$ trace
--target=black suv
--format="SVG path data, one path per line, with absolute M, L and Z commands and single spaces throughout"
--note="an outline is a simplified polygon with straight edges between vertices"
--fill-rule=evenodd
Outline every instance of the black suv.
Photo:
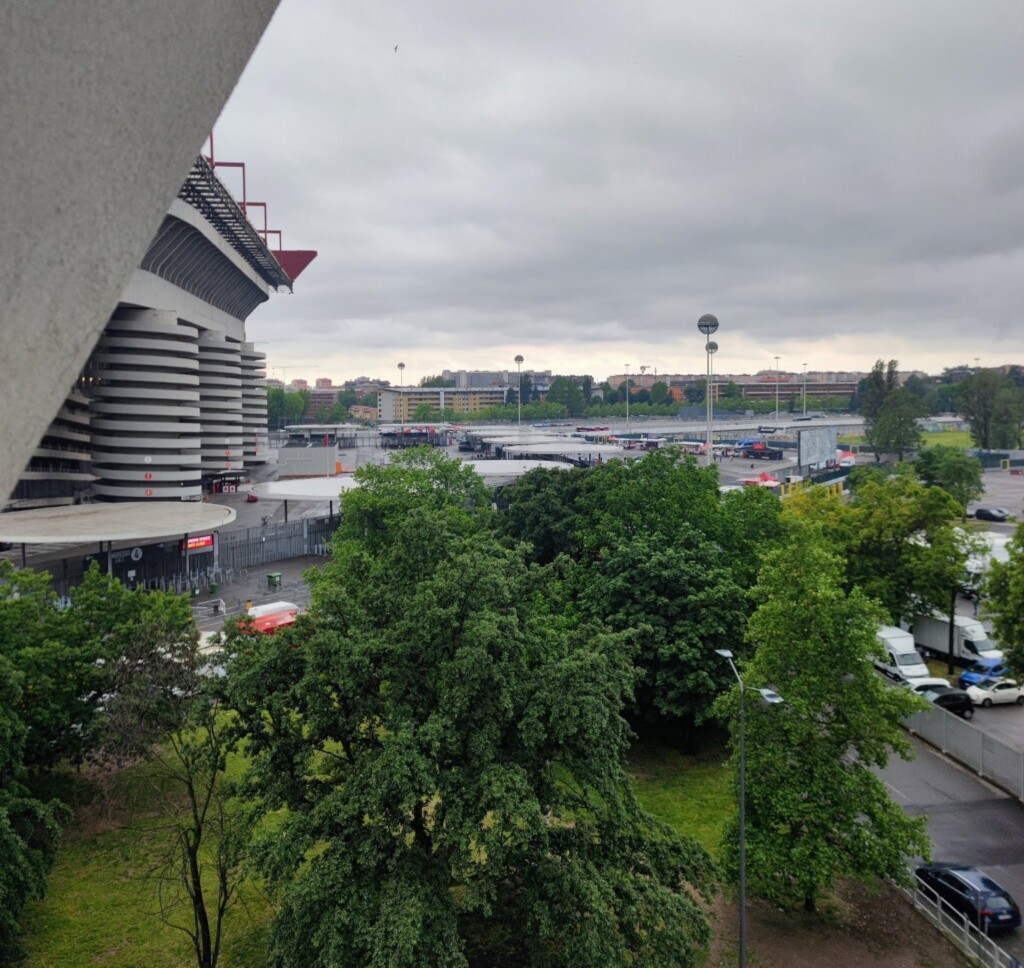
M 958 913 L 965 915 L 973 924 L 986 933 L 1014 929 L 1021 924 L 1021 911 L 1009 893 L 984 873 L 973 867 L 948 863 L 934 863 L 917 868 L 916 875 L 921 883 L 931 889 L 945 905 Z
M 1005 522 L 1008 516 L 1008 512 L 1001 508 L 977 508 L 974 515 L 977 520 L 984 520 L 996 522 Z

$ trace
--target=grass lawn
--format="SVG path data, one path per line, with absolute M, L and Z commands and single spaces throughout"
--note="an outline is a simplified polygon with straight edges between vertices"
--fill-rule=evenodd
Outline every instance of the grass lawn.
M 975 445 L 968 430 L 961 431 L 941 431 L 924 433 L 922 437 L 924 446 L 941 445 L 965 449 L 973 448 Z
M 969 449 L 975 447 L 969 431 L 947 431 L 927 432 L 922 434 L 922 447 L 940 445 L 964 449 Z M 838 437 L 838 443 L 844 445 L 867 445 L 867 439 L 863 436 L 851 436 L 847 435 Z
M 680 832 L 695 837 L 712 855 L 717 856 L 722 828 L 722 819 L 730 810 L 734 795 L 730 783 L 730 774 L 724 759 L 708 756 L 689 756 L 669 748 L 638 744 L 630 753 L 627 770 L 632 779 L 637 798 L 645 809 Z
M 159 919 L 156 883 L 149 871 L 165 840 L 144 774 L 132 793 L 132 813 L 110 816 L 92 807 L 77 811 L 76 823 L 66 835 L 49 881 L 47 898 L 30 906 L 23 921 L 29 956 L 23 968 L 83 968 L 106 965 L 122 968 L 180 968 L 195 963 L 188 938 Z M 647 810 L 716 853 L 724 814 L 730 802 L 729 778 L 723 762 L 707 757 L 691 757 L 667 748 L 642 745 L 632 751 L 628 766 L 640 802 Z M 256 968 L 264 963 L 264 947 L 271 914 L 270 903 L 253 881 L 242 884 L 241 901 L 227 915 L 220 965 L 224 968 Z
M 196 962 L 188 936 L 159 917 L 159 884 L 154 873 L 155 861 L 169 849 L 171 831 L 161 826 L 163 821 L 155 808 L 158 802 L 156 781 L 144 766 L 131 773 L 116 809 L 93 803 L 77 808 L 73 826 L 66 833 L 49 879 L 46 898 L 29 906 L 23 919 L 28 956 L 23 968 L 76 968 L 108 964 L 120 968 L 180 968 Z M 225 968 L 262 965 L 265 935 L 270 916 L 269 904 L 255 882 L 241 884 L 238 903 L 229 911 L 225 924 L 220 964 Z M 173 909 L 178 923 L 188 923 L 189 907 L 179 904 Z M 207 889 L 211 911 L 217 897 L 212 877 Z

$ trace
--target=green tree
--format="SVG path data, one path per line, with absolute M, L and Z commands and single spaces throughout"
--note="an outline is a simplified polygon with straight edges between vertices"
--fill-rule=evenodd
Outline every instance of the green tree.
M 992 560 L 981 588 L 984 615 L 991 620 L 995 638 L 1007 655 L 1009 664 L 1018 680 L 1024 680 L 1024 524 L 1020 524 L 1016 529 L 1014 536 L 1007 546 L 1008 556 L 1006 561 Z
M 1001 387 L 996 396 L 993 421 L 993 447 L 1018 450 L 1024 442 L 1024 390 L 1012 384 L 1007 376 L 1008 382 Z
M 152 788 L 147 801 L 160 820 L 150 835 L 151 863 L 146 882 L 157 885 L 156 907 L 163 922 L 188 935 L 198 968 L 217 968 L 225 918 L 235 899 L 248 837 L 250 812 L 235 796 L 226 776 L 227 755 L 235 748 L 229 718 L 222 714 L 219 678 L 204 675 L 203 665 L 218 659 L 200 655 L 194 622 L 181 623 L 181 610 L 189 612 L 187 602 L 174 595 L 157 595 L 140 616 L 114 667 L 96 756 L 108 764 L 147 762 L 143 775 Z M 240 629 L 233 620 L 226 628 L 235 642 L 254 632 Z
M 27 785 L 23 757 L 26 726 L 16 712 L 22 701 L 21 678 L 10 661 L 0 653 L 0 903 L 0 964 L 12 964 L 25 954 L 19 941 L 19 919 L 28 901 L 44 897 L 46 886 L 46 878 L 55 858 L 61 827 L 68 817 L 67 809 L 56 800 L 44 801 L 33 795 Z
M 549 564 L 562 554 L 572 554 L 579 517 L 576 506 L 583 489 L 585 478 L 595 472 L 591 469 L 551 470 L 538 468 L 528 472 L 502 491 L 501 504 L 502 511 L 496 519 L 497 532 L 514 542 L 525 542 L 529 546 L 531 560 L 536 563 Z
M 667 382 L 661 381 L 656 381 L 652 386 L 650 392 L 650 399 L 652 404 L 659 405 L 663 405 L 669 403 L 671 399 L 669 394 Z
M 898 387 L 898 361 L 890 360 L 887 365 L 881 360 L 877 360 L 869 374 L 858 383 L 856 398 L 859 410 L 867 423 L 873 422 L 880 415 L 886 397 Z
M 872 479 L 861 483 L 848 501 L 814 487 L 787 500 L 783 516 L 814 524 L 846 562 L 846 590 L 859 589 L 882 604 L 890 622 L 911 621 L 915 615 L 947 609 L 951 590 L 961 581 L 970 550 L 956 524 L 962 512 L 955 499 L 938 487 L 925 487 L 906 472 L 883 479 Z
M 1024 392 L 1014 384 L 1013 379 L 994 370 L 979 370 L 957 386 L 957 400 L 960 412 L 970 423 L 972 437 L 976 446 L 982 449 L 1019 447 L 1021 440 L 1021 429 L 1024 422 Z
M 523 372 L 517 379 L 516 392 L 521 394 L 521 398 L 524 405 L 539 398 L 535 390 L 531 374 L 527 372 Z
M 268 427 L 272 430 L 280 429 L 286 423 L 285 412 L 285 392 L 283 388 L 271 386 L 267 388 L 267 403 Z
M 926 485 L 940 487 L 952 496 L 959 504 L 964 514 L 969 503 L 985 493 L 982 478 L 983 469 L 981 461 L 964 453 L 963 449 L 942 445 L 935 445 L 922 450 L 914 463 L 917 474 Z
M 602 622 L 619 631 L 636 630 L 639 642 L 634 661 L 643 674 L 637 685 L 635 707 L 638 714 L 652 722 L 669 721 L 690 740 L 709 713 L 712 703 L 724 684 L 724 673 L 713 649 L 730 647 L 741 637 L 746 624 L 747 602 L 745 591 L 736 583 L 719 546 L 685 523 L 670 543 L 658 535 L 637 534 L 629 540 L 606 548 L 591 569 L 579 598 L 579 610 L 584 617 Z
M 805 910 L 814 911 L 819 897 L 838 877 L 887 878 L 908 883 L 908 858 L 930 854 L 925 818 L 909 818 L 891 799 L 874 770 L 885 765 L 892 752 L 909 759 L 912 751 L 901 730 L 901 719 L 924 704 L 908 691 L 888 688 L 872 668 L 876 631 L 885 614 L 857 589 L 844 592 L 842 561 L 810 532 L 788 547 L 769 553 L 754 594 L 760 604 L 749 621 L 747 639 L 757 650 L 742 672 L 748 687 L 778 686 L 785 703 L 762 708 L 747 695 L 746 757 L 747 783 L 746 833 L 748 882 L 753 892 L 776 902 L 802 900 Z M 737 869 L 738 818 L 734 815 L 725 827 L 723 852 L 727 868 L 734 877 Z M 735 717 L 740 696 L 735 690 L 720 706 Z M 735 743 L 732 766 L 737 767 Z
M 527 566 L 520 548 L 503 547 L 490 532 L 490 507 L 475 500 L 479 489 L 452 460 L 420 455 L 368 474 L 358 492 L 348 492 L 332 560 L 314 582 L 312 614 L 276 641 L 253 639 L 233 653 L 226 681 L 246 734 L 253 767 L 249 783 L 275 821 L 264 828 L 256 859 L 281 900 L 269 944 L 276 965 L 463 966 L 469 949 L 499 962 L 517 958 L 552 966 L 693 965 L 708 929 L 691 889 L 705 893 L 713 872 L 706 852 L 640 811 L 621 765 L 629 731 L 620 713 L 634 680 L 626 636 L 563 621 L 546 603 L 546 573 Z
M 430 388 L 453 388 L 457 385 L 454 380 L 447 380 L 439 375 L 424 376 L 419 383 L 419 387 Z
M 615 404 L 619 402 L 620 398 L 617 390 L 611 386 L 608 382 L 602 384 L 601 388 L 604 404 Z
M 707 383 L 706 379 L 699 378 L 685 388 L 685 397 L 690 404 L 698 404 L 704 402 L 706 395 L 706 391 Z
M 283 400 L 283 419 L 285 424 L 292 425 L 300 421 L 309 408 L 311 394 L 307 389 L 296 392 L 285 392 Z
M 584 412 L 585 404 L 583 394 L 579 386 L 575 381 L 568 378 L 559 376 L 552 379 L 549 388 L 546 399 L 549 404 L 562 404 L 566 409 L 566 413 L 570 416 L 579 416 Z
M 439 420 L 439 414 L 436 408 L 427 403 L 421 403 L 417 405 L 412 416 L 413 422 L 427 422 Z
M 866 434 L 870 445 L 878 460 L 883 453 L 896 454 L 898 460 L 903 462 L 906 452 L 919 446 L 921 438 L 921 431 L 916 420 L 925 414 L 924 406 L 918 397 L 904 389 L 897 389 L 887 395 L 877 416 L 865 425 Z

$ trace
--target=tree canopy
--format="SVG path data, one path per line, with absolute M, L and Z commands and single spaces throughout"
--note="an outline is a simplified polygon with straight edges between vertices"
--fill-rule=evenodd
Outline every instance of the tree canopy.
M 1017 386 L 1011 377 L 994 370 L 978 370 L 957 387 L 957 399 L 961 414 L 969 421 L 973 440 L 978 447 L 983 449 L 1020 447 L 1024 430 L 1024 390 Z
M 921 451 L 914 463 L 917 474 L 926 485 L 939 487 L 948 493 L 956 500 L 964 514 L 970 502 L 980 497 L 984 492 L 982 461 L 968 455 L 960 448 L 938 445 L 929 447 Z
M 490 505 L 477 499 L 479 480 L 433 452 L 409 451 L 389 467 L 363 470 L 363 487 L 347 494 L 331 561 L 314 581 L 312 613 L 276 640 L 252 640 L 237 649 L 229 664 L 228 686 L 253 758 L 251 789 L 278 819 L 257 851 L 258 862 L 281 900 L 271 938 L 271 963 L 283 966 L 358 964 L 385 966 L 465 965 L 468 953 L 483 950 L 549 965 L 692 965 L 709 932 L 690 888 L 706 892 L 713 872 L 707 853 L 646 815 L 636 804 L 621 764 L 629 732 L 621 712 L 633 688 L 632 637 L 594 623 L 570 623 L 549 603 L 544 572 L 526 562 L 523 546 L 502 544 L 489 528 Z
M 1010 667 L 1019 679 L 1024 680 L 1024 524 L 1019 524 L 1011 541 L 1008 545 L 1008 559 L 1004 561 L 992 560 L 982 588 L 984 615 L 990 619 L 996 640 L 1007 655 Z
M 924 704 L 908 691 L 888 688 L 872 668 L 876 630 L 886 616 L 858 588 L 846 593 L 842 562 L 812 530 L 802 528 L 790 546 L 769 552 L 753 595 L 759 603 L 747 626 L 747 640 L 757 648 L 741 670 L 747 686 L 746 758 L 747 762 L 746 827 L 748 883 L 755 893 L 776 901 L 801 900 L 807 910 L 814 910 L 818 897 L 841 875 L 884 877 L 906 882 L 908 857 L 930 853 L 924 818 L 907 818 L 872 769 L 885 765 L 891 752 L 908 757 L 911 749 L 900 728 L 900 718 Z M 737 866 L 738 818 L 733 816 L 722 837 L 726 867 L 735 876 Z M 752 687 L 777 688 L 784 703 L 762 708 Z M 740 695 L 736 690 L 718 707 L 736 716 Z M 734 769 L 739 753 L 734 742 Z

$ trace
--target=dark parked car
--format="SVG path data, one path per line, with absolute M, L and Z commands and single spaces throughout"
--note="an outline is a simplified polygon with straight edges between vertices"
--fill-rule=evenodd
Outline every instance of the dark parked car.
M 1021 924 L 1021 914 L 1018 905 L 1007 891 L 984 873 L 973 867 L 948 863 L 934 863 L 917 868 L 916 874 L 920 882 L 932 890 L 948 907 L 965 916 L 984 932 L 1010 930 Z
M 982 659 L 976 662 L 959 676 L 958 683 L 959 687 L 966 690 L 968 686 L 980 684 L 983 680 L 1003 677 L 1009 673 L 1004 659 Z
M 934 686 L 921 694 L 934 704 L 965 719 L 969 719 L 973 716 L 974 708 L 973 700 L 965 691 L 951 687 Z
M 1009 512 L 1001 508 L 977 508 L 973 515 L 979 520 L 984 520 L 996 522 L 1006 522 Z

